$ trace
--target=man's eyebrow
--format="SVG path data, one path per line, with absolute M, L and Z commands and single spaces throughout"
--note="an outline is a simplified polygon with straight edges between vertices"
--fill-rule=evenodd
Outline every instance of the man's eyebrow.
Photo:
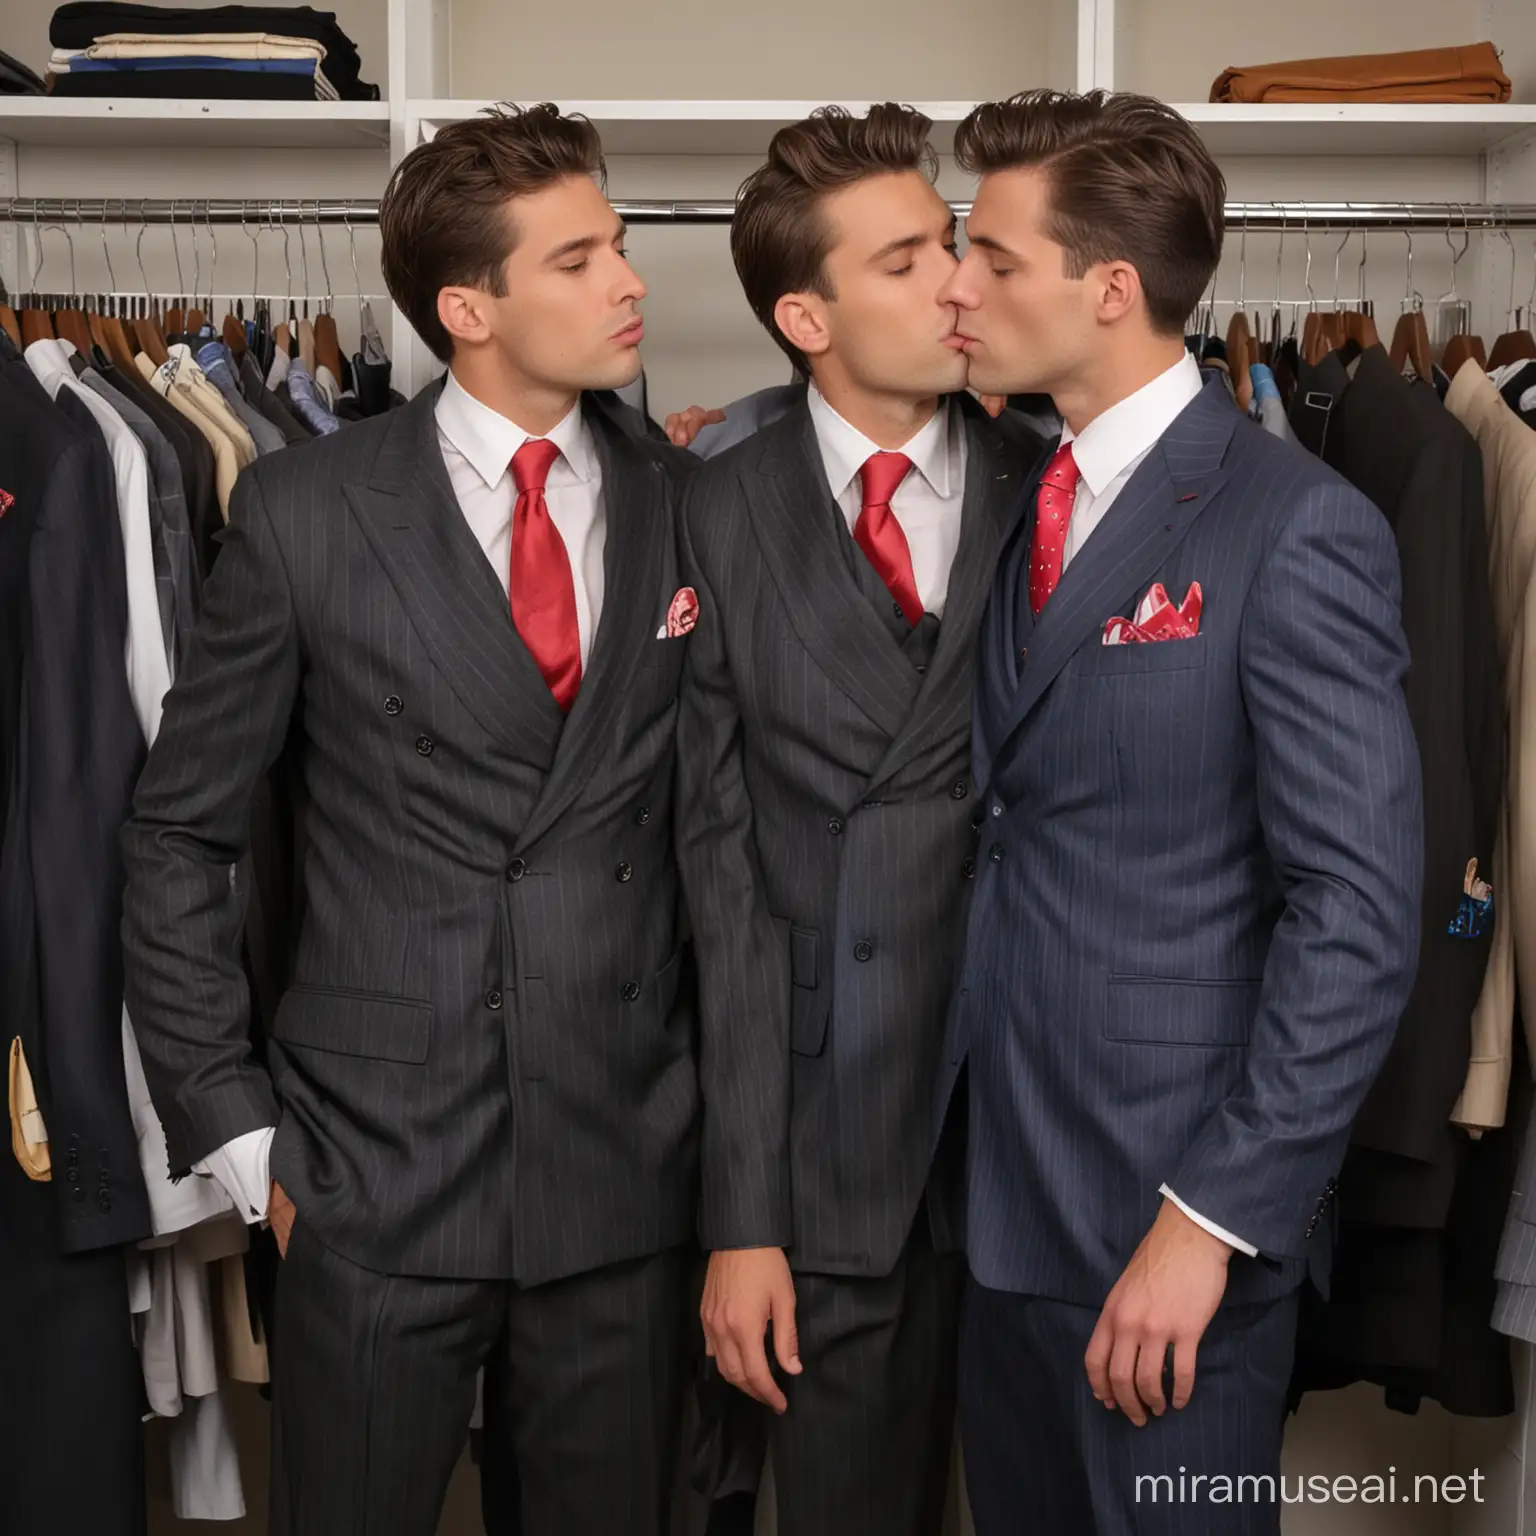
M 918 248 L 927 242 L 929 236 L 919 233 L 898 238 L 889 242 L 872 255 L 869 262 L 877 263 L 900 251 Z
M 595 233 L 579 237 L 563 243 L 548 254 L 545 259 L 548 263 L 556 262 L 568 256 L 592 250 L 604 243 L 604 236 Z M 609 243 L 617 243 L 628 236 L 628 224 L 621 223 L 618 228 L 609 238 Z
M 989 236 L 970 233 L 968 237 L 968 243 L 972 246 L 1005 256 L 1015 260 L 1020 260 L 1019 255 L 1001 242 Z

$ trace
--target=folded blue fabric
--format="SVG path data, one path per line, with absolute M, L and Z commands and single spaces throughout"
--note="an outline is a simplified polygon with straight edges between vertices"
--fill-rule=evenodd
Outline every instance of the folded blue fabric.
M 314 76 L 316 65 L 314 59 L 279 59 L 257 60 L 232 59 L 213 56 L 176 56 L 160 58 L 121 58 L 117 59 L 85 58 L 71 59 L 68 68 L 69 73 L 142 72 L 194 69 L 212 69 L 246 73 L 261 73 Z

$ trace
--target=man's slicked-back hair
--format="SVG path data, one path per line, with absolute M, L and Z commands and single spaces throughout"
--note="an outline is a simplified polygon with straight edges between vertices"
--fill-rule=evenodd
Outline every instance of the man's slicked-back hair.
M 436 314 L 439 291 L 446 286 L 477 287 L 499 297 L 505 293 L 503 266 L 517 243 L 517 232 L 506 208 L 509 198 L 534 193 L 570 177 L 589 176 L 606 187 L 606 171 L 599 134 L 586 117 L 565 115 L 548 103 L 524 108 L 500 104 L 472 118 L 449 125 L 405 157 L 391 176 L 379 209 L 383 272 L 389 293 L 436 356 L 446 363 L 452 356 L 452 340 Z
M 1216 270 L 1222 249 L 1226 188 L 1223 174 L 1193 126 L 1173 109 L 1147 96 L 1098 90 L 1081 95 L 1040 89 L 976 107 L 956 131 L 956 161 L 973 175 L 1036 167 L 1048 177 L 1050 212 L 1045 233 L 1067 252 L 1067 276 L 1079 278 L 1098 261 L 1125 260 L 1137 268 L 1153 326 L 1160 334 L 1180 334 Z
M 891 102 L 873 105 L 862 119 L 836 106 L 823 107 L 804 120 L 778 130 L 770 143 L 767 162 L 743 182 L 731 230 L 731 249 L 738 275 L 752 310 L 801 375 L 809 377 L 809 361 L 781 332 L 773 315 L 779 298 L 788 293 L 810 292 L 829 299 L 836 297 L 824 269 L 833 236 L 821 209 L 825 196 L 873 176 L 918 171 L 934 181 L 938 163 L 929 142 L 930 119 L 914 109 Z

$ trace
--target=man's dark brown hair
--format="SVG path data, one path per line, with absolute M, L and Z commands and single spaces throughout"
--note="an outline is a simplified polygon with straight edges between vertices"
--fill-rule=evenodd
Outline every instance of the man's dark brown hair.
M 1051 212 L 1045 234 L 1067 251 L 1067 276 L 1080 279 L 1094 263 L 1123 259 L 1138 269 L 1153 326 L 1159 333 L 1178 334 L 1196 308 L 1219 263 L 1223 236 L 1224 176 L 1194 128 L 1172 108 L 1146 96 L 1097 90 L 1083 95 L 1036 89 L 974 109 L 960 126 L 955 143 L 957 163 L 971 175 L 1038 166 L 1049 179 Z
M 743 182 L 731 231 L 731 250 L 739 277 L 753 311 L 802 376 L 809 377 L 809 361 L 780 331 L 773 315 L 777 301 L 787 293 L 810 292 L 830 300 L 836 296 L 824 270 L 833 235 L 823 215 L 822 200 L 829 194 L 872 176 L 918 170 L 934 180 L 938 164 L 928 141 L 931 119 L 908 107 L 886 102 L 872 106 L 864 118 L 856 118 L 841 107 L 826 107 L 774 134 L 766 163 Z
M 553 104 L 521 108 L 499 105 L 478 116 L 446 127 L 407 155 L 393 172 L 379 209 L 383 273 L 389 293 L 436 356 L 446 363 L 452 356 L 453 342 L 437 316 L 438 293 L 446 286 L 476 287 L 499 297 L 505 294 L 503 266 L 517 243 L 517 229 L 507 207 L 509 198 L 534 193 L 571 176 L 590 176 L 606 187 L 606 170 L 598 132 L 584 116 L 563 116 Z

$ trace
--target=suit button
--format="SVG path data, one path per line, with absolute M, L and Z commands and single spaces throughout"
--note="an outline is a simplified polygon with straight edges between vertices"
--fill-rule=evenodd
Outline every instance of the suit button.
M 110 1212 L 111 1208 L 111 1202 L 109 1197 L 103 1194 L 98 1197 L 97 1202 L 98 1207 L 104 1214 Z
M 86 1198 L 84 1189 L 77 1185 L 72 1190 L 72 1196 L 75 1201 L 83 1202 Z
M 1001 844 L 994 844 L 990 850 L 989 857 L 994 864 L 1001 863 L 1003 858 L 1003 850 Z
M 920 675 L 925 675 L 928 667 L 924 664 L 918 663 L 915 668 L 916 672 Z
M 643 805 L 637 809 L 635 816 L 636 823 L 643 826 L 647 825 L 651 818 L 651 812 L 649 806 Z
M 615 873 L 617 880 L 621 883 L 628 883 L 633 877 L 633 866 L 627 861 L 622 861 L 617 865 Z
M 1003 813 L 1003 807 L 999 804 L 994 804 L 992 807 L 991 814 L 995 817 L 1000 817 Z
M 399 696 L 391 694 L 385 700 L 384 707 L 387 714 L 391 716 L 397 716 L 403 711 L 403 703 Z
M 67 1171 L 66 1178 L 73 1185 L 77 1185 L 80 1180 L 80 1175 L 78 1169 L 74 1167 L 70 1167 Z
M 501 1009 L 503 1004 L 503 997 L 501 992 L 497 990 L 491 990 L 485 996 L 485 1006 L 492 1011 L 497 1011 Z
M 959 780 L 954 783 L 950 792 L 952 798 L 958 801 L 964 799 L 968 792 L 968 786 L 964 780 Z
M 834 836 L 840 835 L 844 830 L 844 823 L 842 819 L 836 816 L 829 818 L 827 825 L 828 833 Z
M 434 748 L 434 743 L 429 737 L 421 736 L 416 739 L 415 748 L 419 755 L 425 757 L 430 755 Z
M 508 866 L 506 872 L 507 880 L 513 882 L 520 881 L 526 873 L 526 862 L 521 858 L 516 858 Z
M 624 1001 L 633 1002 L 639 998 L 641 989 L 638 982 L 632 980 L 624 983 L 620 993 Z
M 869 961 L 873 955 L 873 946 L 869 941 L 861 940 L 854 945 L 854 958 L 861 963 Z
M 968 857 L 963 862 L 962 869 L 963 877 L 967 880 L 973 880 L 976 870 L 975 859 Z

